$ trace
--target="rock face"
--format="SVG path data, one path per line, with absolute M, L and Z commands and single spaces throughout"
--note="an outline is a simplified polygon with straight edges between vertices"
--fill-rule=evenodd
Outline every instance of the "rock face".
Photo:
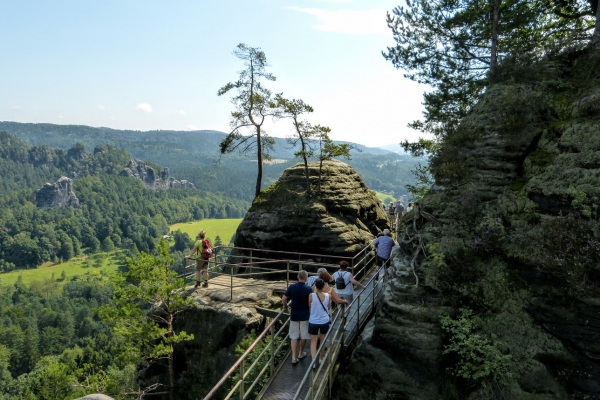
M 66 177 L 62 177 L 53 184 L 47 183 L 40 189 L 36 191 L 36 205 L 38 208 L 57 207 L 73 207 L 78 208 L 80 205 L 79 201 L 72 189 L 73 187 L 72 179 Z
M 280 290 L 286 286 L 286 282 L 271 281 L 267 282 L 263 281 L 259 282 L 249 279 L 245 287 L 234 288 L 234 296 L 230 302 L 230 288 L 211 283 L 208 288 L 199 289 L 191 293 L 195 301 L 195 306 L 181 314 L 176 323 L 178 329 L 194 334 L 194 339 L 177 346 L 174 358 L 175 365 L 178 371 L 178 387 L 180 391 L 175 398 L 182 399 L 191 399 L 202 398 L 222 377 L 238 358 L 234 350 L 245 335 L 254 330 L 259 334 L 264 323 L 264 317 L 257 312 L 256 307 L 281 309 L 280 295 L 274 292 L 276 288 Z M 214 398 L 224 397 L 222 393 Z M 161 374 L 167 378 L 168 373 Z
M 155 189 L 166 189 L 181 188 L 188 189 L 195 188 L 194 184 L 186 180 L 177 180 L 169 176 L 169 169 L 165 167 L 160 176 L 154 168 L 148 165 L 144 161 L 137 159 L 131 159 L 128 165 L 124 170 L 120 172 L 120 176 L 134 177 L 144 182 L 149 187 Z
M 239 227 L 236 234 L 235 246 L 242 247 L 341 256 L 353 255 L 371 241 L 387 226 L 387 221 L 379 200 L 368 188 L 357 173 L 348 165 L 339 161 L 328 161 L 324 163 L 320 194 L 307 195 L 303 164 L 298 164 L 286 170 L 275 184 L 265 190 L 256 198 Z M 309 169 L 313 190 L 317 189 L 318 163 L 309 163 Z
M 340 376 L 340 399 L 369 398 L 435 399 L 454 398 L 600 399 L 600 228 L 598 209 L 600 184 L 600 52 L 588 51 L 564 54 L 538 65 L 501 67 L 502 82 L 492 85 L 455 132 L 448 135 L 430 163 L 436 184 L 420 204 L 427 214 L 412 212 L 405 216 L 402 230 L 423 238 L 427 257 L 421 257 L 416 269 L 420 284 L 417 289 L 410 274 L 394 259 L 393 277 L 388 286 L 385 300 L 373 323 L 373 333 L 355 351 L 346 370 Z M 408 254 L 396 250 L 396 257 L 411 256 L 416 241 L 402 247 Z M 455 325 L 443 328 L 439 318 L 446 313 Z M 453 343 L 461 346 L 444 354 L 444 347 Z M 470 327 L 462 337 L 457 327 Z M 464 367 L 461 377 L 455 373 L 460 366 Z

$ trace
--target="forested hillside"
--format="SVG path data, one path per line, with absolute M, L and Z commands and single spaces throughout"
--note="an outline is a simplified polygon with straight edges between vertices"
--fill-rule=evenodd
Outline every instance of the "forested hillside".
M 236 153 L 223 155 L 219 155 L 219 143 L 225 137 L 225 133 L 207 130 L 197 131 L 150 131 L 146 132 L 118 130 L 75 125 L 29 124 L 10 122 L 0 122 L 0 130 L 13 134 L 31 145 L 48 145 L 66 150 L 78 144 L 91 148 L 98 146 L 109 145 L 128 150 L 135 157 L 170 168 L 171 174 L 179 179 L 185 179 L 190 181 L 203 191 L 218 192 L 226 196 L 244 200 L 250 202 L 254 197 L 254 184 L 256 177 L 255 161 L 250 158 Z M 357 150 L 351 151 L 352 159 L 345 161 L 357 170 L 368 186 L 374 190 L 392 192 L 396 195 L 406 194 L 405 184 L 413 182 L 411 171 L 419 160 L 409 155 L 401 155 L 385 150 L 353 144 Z M 297 149 L 288 144 L 286 140 L 276 138 L 272 157 L 286 162 L 265 165 L 262 187 L 267 187 L 276 181 L 284 170 L 300 160 L 294 158 L 294 153 Z
M 92 155 L 80 144 L 68 150 L 54 149 L 47 146 L 37 146 L 31 147 L 13 136 L 3 133 L 0 138 L 0 257 L 0 271 L 35 267 L 46 261 L 67 260 L 87 249 L 92 252 L 120 247 L 136 252 L 141 251 L 151 252 L 154 248 L 158 237 L 167 233 L 169 224 L 205 218 L 238 218 L 244 214 L 249 204 L 240 200 L 228 200 L 224 196 L 199 190 L 154 190 L 146 188 L 142 181 L 117 175 L 131 157 L 127 151 L 109 146 L 97 146 Z M 63 176 L 75 177 L 73 189 L 81 203 L 81 208 L 35 208 L 35 191 L 46 182 L 53 182 Z

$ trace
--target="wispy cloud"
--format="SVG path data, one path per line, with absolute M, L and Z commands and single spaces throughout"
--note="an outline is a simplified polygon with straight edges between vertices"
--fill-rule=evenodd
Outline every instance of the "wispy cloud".
M 354 10 L 335 10 L 331 11 L 317 8 L 300 8 L 294 7 L 290 9 L 313 15 L 319 20 L 319 24 L 315 26 L 315 29 L 326 32 L 331 32 L 347 34 L 371 35 L 382 34 L 391 34 L 386 23 L 386 10 L 380 9 Z
M 101 110 L 106 110 L 106 107 L 102 105 L 98 105 L 98 108 Z
M 185 115 L 183 116 L 187 115 L 185 111 L 183 110 L 179 110 L 179 114 L 181 115 Z
M 146 113 L 152 113 L 153 111 L 153 109 L 151 105 L 147 103 L 140 103 L 142 104 L 138 104 L 136 108 Z
M 65 118 L 61 115 L 58 115 L 57 118 L 59 119 L 63 119 Z
M 23 109 L 19 106 L 12 106 L 11 109 L 14 110 L 20 110 Z
M 194 125 L 190 125 L 192 124 L 188 125 L 185 127 L 189 130 L 197 130 L 198 128 Z

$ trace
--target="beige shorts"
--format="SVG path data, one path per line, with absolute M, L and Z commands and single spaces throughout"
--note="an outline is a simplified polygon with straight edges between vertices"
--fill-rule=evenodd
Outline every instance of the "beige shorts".
M 290 326 L 289 333 L 290 339 L 310 339 L 310 336 L 308 332 L 309 322 L 307 321 L 290 321 Z
M 207 270 L 208 268 L 208 260 L 202 259 L 201 258 L 196 260 L 196 271 L 201 272 L 199 271 Z

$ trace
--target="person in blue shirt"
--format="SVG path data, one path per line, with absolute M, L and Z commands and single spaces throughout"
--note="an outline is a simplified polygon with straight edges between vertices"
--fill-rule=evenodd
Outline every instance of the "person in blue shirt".
M 391 236 L 390 231 L 384 228 L 383 235 L 375 239 L 372 243 L 376 248 L 377 258 L 377 265 L 380 267 L 389 260 L 393 246 L 395 245 L 395 241 Z
M 313 290 L 311 287 L 306 285 L 308 274 L 305 270 L 300 270 L 298 274 L 298 282 L 289 286 L 282 297 L 283 307 L 288 308 L 287 302 L 291 300 L 290 311 L 290 320 L 289 335 L 291 340 L 292 364 L 296 365 L 300 359 L 304 358 L 307 354 L 304 350 L 306 344 L 306 340 L 310 338 L 308 330 L 310 313 L 309 297 Z M 300 341 L 300 348 L 297 353 L 298 341 Z

